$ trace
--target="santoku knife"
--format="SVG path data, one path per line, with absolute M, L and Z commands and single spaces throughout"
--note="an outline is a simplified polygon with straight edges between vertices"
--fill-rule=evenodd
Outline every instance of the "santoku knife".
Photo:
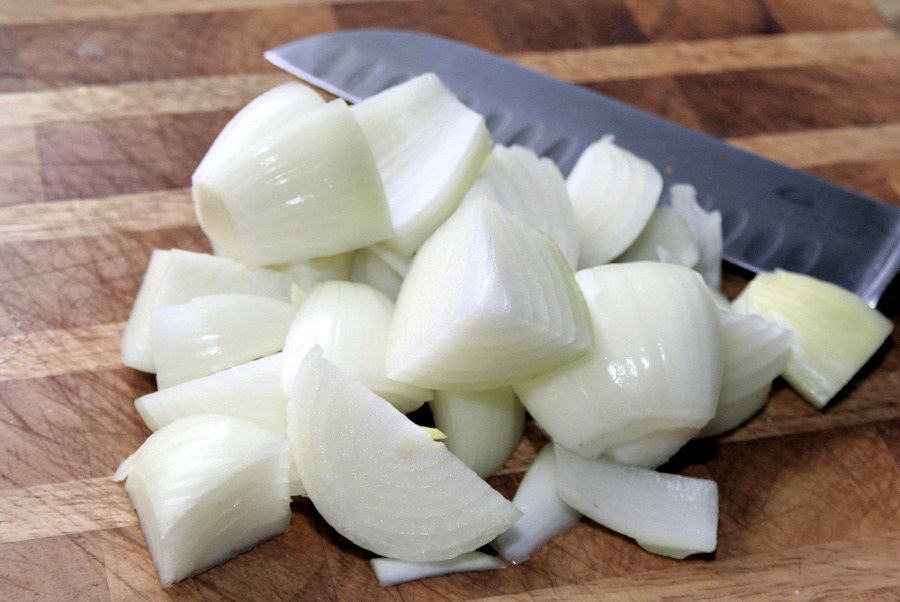
M 566 175 L 584 148 L 605 135 L 612 134 L 617 144 L 652 162 L 664 176 L 666 184 L 687 183 L 696 187 L 701 206 L 722 211 L 725 260 L 755 272 L 780 268 L 806 273 L 850 289 L 874 306 L 900 268 L 900 209 L 763 158 L 703 134 L 589 90 L 534 71 L 477 48 L 437 36 L 398 30 L 360 29 L 323 34 L 296 41 L 266 52 L 265 57 L 277 66 L 352 103 L 425 72 L 434 72 L 463 102 L 483 115 L 495 141 L 506 145 L 521 144 L 555 160 Z

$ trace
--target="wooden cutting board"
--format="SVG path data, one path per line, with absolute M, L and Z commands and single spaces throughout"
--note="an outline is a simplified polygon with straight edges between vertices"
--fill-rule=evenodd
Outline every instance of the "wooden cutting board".
M 4 0 L 0 13 L 0 600 L 72 600 L 195 599 L 218 600 L 594 600 L 746 598 L 755 599 L 900 599 L 900 352 L 897 331 L 860 377 L 825 411 L 814 410 L 780 384 L 766 410 L 745 427 L 721 439 L 690 445 L 670 467 L 683 474 L 714 478 L 722 492 L 719 546 L 716 554 L 676 561 L 647 554 L 630 541 L 586 520 L 522 565 L 491 573 L 457 575 L 382 589 L 367 565 L 369 556 L 334 533 L 303 500 L 294 505 L 292 532 L 169 590 L 161 591 L 129 499 L 109 475 L 148 435 L 131 402 L 154 388 L 154 379 L 119 365 L 119 337 L 153 248 L 210 249 L 195 222 L 188 189 L 190 175 L 221 126 L 254 95 L 290 78 L 263 61 L 263 50 L 313 33 L 364 26 L 400 27 L 448 35 L 594 89 L 892 204 L 900 205 L 900 44 L 866 0 L 504 0 L 393 1 L 241 0 Z M 510 497 L 543 437 L 531 426 L 520 449 L 491 484 Z M 897 324 L 897 295 L 892 292 L 881 308 Z M 726 288 L 736 292 L 745 281 L 730 274 Z

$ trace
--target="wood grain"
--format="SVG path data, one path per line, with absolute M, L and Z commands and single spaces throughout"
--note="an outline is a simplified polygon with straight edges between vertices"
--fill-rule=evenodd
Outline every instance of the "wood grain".
M 377 586 L 368 564 L 370 556 L 333 531 L 304 499 L 293 503 L 292 530 L 219 567 L 162 591 L 135 515 L 112 472 L 150 434 L 133 407 L 134 399 L 155 389 L 153 377 L 120 366 L 120 336 L 153 248 L 210 249 L 196 222 L 189 192 L 190 175 L 222 126 L 247 100 L 290 77 L 263 61 L 263 50 L 308 35 L 351 27 L 399 27 L 447 35 L 659 114 L 754 152 L 900 207 L 900 39 L 886 27 L 867 0 L 445 0 L 200 0 L 188 3 L 171 0 L 11 0 L 0 5 L 0 600 L 495 600 L 900 599 L 896 556 L 900 541 L 900 294 L 892 287 L 880 307 L 896 326 L 890 341 L 825 411 L 814 410 L 779 380 L 767 407 L 742 428 L 710 441 L 691 442 L 664 469 L 716 480 L 720 488 L 720 537 L 716 553 L 677 561 L 649 554 L 627 539 L 586 520 L 518 566 L 488 573 L 452 575 L 384 589 Z M 529 463 L 547 439 L 532 422 L 519 448 L 490 484 L 512 497 Z M 724 289 L 733 296 L 745 283 L 747 274 L 727 273 Z

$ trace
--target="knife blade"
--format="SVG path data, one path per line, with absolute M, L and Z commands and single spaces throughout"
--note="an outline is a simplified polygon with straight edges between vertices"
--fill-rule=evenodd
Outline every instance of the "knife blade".
M 755 273 L 781 268 L 808 274 L 847 288 L 874 306 L 900 269 L 900 209 L 730 145 L 719 140 L 579 86 L 533 71 L 499 56 L 450 39 L 409 31 L 385 29 L 355 29 L 323 34 L 288 43 L 265 53 L 266 60 L 319 88 L 354 102 L 426 72 L 433 72 L 468 106 L 483 115 L 495 141 L 506 145 L 521 144 L 555 160 L 566 175 L 582 151 L 599 138 L 612 133 L 617 144 L 652 162 L 663 175 L 666 185 L 688 183 L 697 189 L 699 202 L 706 210 L 717 209 L 722 215 L 724 260 Z

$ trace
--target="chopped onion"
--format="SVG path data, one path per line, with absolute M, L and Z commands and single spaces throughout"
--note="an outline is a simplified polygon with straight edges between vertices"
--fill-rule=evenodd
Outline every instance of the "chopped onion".
M 389 247 L 403 255 L 412 255 L 421 244 L 456 208 L 475 178 L 490 149 L 490 135 L 482 116 L 467 107 L 432 73 L 417 77 L 367 98 L 351 108 L 370 144 L 385 187 L 395 235 L 386 242 Z
M 555 536 L 568 530 L 578 523 L 582 514 L 560 499 L 557 489 L 555 445 L 550 441 L 537 455 L 529 467 L 513 498 L 514 505 L 522 511 L 523 517 L 491 542 L 491 546 L 502 556 L 514 564 L 519 564 L 528 560 L 532 554 Z
M 649 261 L 661 261 L 667 258 L 667 263 L 676 263 L 693 269 L 699 259 L 699 252 L 697 244 L 687 223 L 681 215 L 671 206 L 661 205 L 656 208 L 645 226 L 633 243 L 619 256 L 614 260 L 618 262 Z
M 421 579 L 461 572 L 481 572 L 506 568 L 505 564 L 499 559 L 481 552 L 469 552 L 448 560 L 416 562 L 399 560 L 390 558 L 374 558 L 370 560 L 370 564 L 381 586 L 386 587 Z
M 515 522 L 522 513 L 432 437 L 389 404 L 322 357 L 321 349 L 315 347 L 301 363 L 288 406 L 288 434 L 302 481 L 321 516 L 343 536 L 375 554 L 403 560 L 420 561 L 446 560 L 479 548 Z
M 175 249 L 169 250 L 156 249 L 152 254 L 124 332 L 121 351 L 123 364 L 132 368 L 151 373 L 156 371 L 150 347 L 150 315 L 153 308 L 186 303 L 195 297 L 223 293 L 244 293 L 265 296 L 291 302 L 292 293 L 296 294 L 296 287 L 292 287 L 290 277 L 265 269 L 252 269 L 229 259 L 206 254 Z
M 468 196 L 486 194 L 526 222 L 549 235 L 557 244 L 573 270 L 578 267 L 579 242 L 572 205 L 564 179 L 557 166 L 549 158 L 540 159 L 533 150 L 519 146 L 507 147 L 499 144 L 495 144 L 478 177 L 469 191 Z
M 348 373 L 351 378 L 361 383 L 405 413 L 415 410 L 433 397 L 433 391 L 390 379 L 386 376 L 385 355 L 388 333 L 392 320 L 394 304 L 387 296 L 370 285 L 344 281 L 326 281 L 314 288 L 299 309 L 290 327 L 284 344 L 282 381 L 285 394 L 289 394 L 301 361 L 314 346 L 324 349 L 324 357 Z
M 635 539 L 640 546 L 650 552 L 675 558 L 683 558 L 691 554 L 713 552 L 717 544 L 718 506 L 718 488 L 714 481 L 658 472 L 650 469 L 622 465 L 604 457 L 588 459 L 558 446 L 556 450 L 558 492 L 563 500 L 588 517 L 612 530 Z
M 576 162 L 566 181 L 573 205 L 580 242 L 579 268 L 587 268 L 607 263 L 623 252 L 638 236 L 658 204 L 663 184 L 662 176 L 654 166 L 647 161 L 614 144 L 612 137 L 605 137 L 586 148 Z
M 377 253 L 369 247 L 358 250 L 355 254 L 349 277 L 351 281 L 370 285 L 381 291 L 392 301 L 396 301 L 404 277 L 400 274 Z
M 366 139 L 344 101 L 336 99 L 286 122 L 275 131 L 236 152 L 222 162 L 193 179 L 193 193 L 200 224 L 206 234 L 229 256 L 251 266 L 271 265 L 338 254 L 372 244 L 392 235 L 391 217 L 382 182 Z
M 782 374 L 785 380 L 805 399 L 817 408 L 822 408 L 833 398 L 874 354 L 893 330 L 892 322 L 853 293 L 836 285 L 812 277 L 778 269 L 774 273 L 760 273 L 753 278 L 735 300 L 733 306 L 738 311 L 757 314 L 792 331 L 791 358 Z
M 595 457 L 610 447 L 634 441 L 661 429 L 700 428 L 713 417 L 720 389 L 722 370 L 720 330 L 718 312 L 708 288 L 697 273 L 682 266 L 652 262 L 621 263 L 580 270 L 576 275 L 591 312 L 596 348 L 584 357 L 531 380 L 514 384 L 514 388 L 528 411 L 555 442 L 586 456 Z
M 298 82 L 288 82 L 275 87 L 255 98 L 237 113 L 226 125 L 219 134 L 199 165 L 193 177 L 202 181 L 210 171 L 243 148 L 255 144 L 258 140 L 282 127 L 284 123 L 312 109 L 324 104 L 322 97 L 311 88 Z
M 723 379 L 716 414 L 700 433 L 703 437 L 718 435 L 741 424 L 762 408 L 768 398 L 772 383 L 785 369 L 790 359 L 792 335 L 791 331 L 780 325 L 768 321 L 757 315 L 738 313 L 728 309 L 720 308 L 723 349 Z
M 672 208 L 680 214 L 686 221 L 697 244 L 699 257 L 694 269 L 698 271 L 713 291 L 719 291 L 721 287 L 723 243 L 721 212 L 717 210 L 705 211 L 698 203 L 696 190 L 693 186 L 686 184 L 673 184 L 669 190 L 669 198 Z
M 389 377 L 432 389 L 494 389 L 533 377 L 584 355 L 594 345 L 587 307 L 568 264 L 553 240 L 483 195 L 469 198 L 419 250 L 399 293 L 388 341 L 387 362 Z
M 319 283 L 330 280 L 345 280 L 349 278 L 356 250 L 334 255 L 294 261 L 270 266 L 267 268 L 289 275 L 293 282 L 308 292 Z
M 608 448 L 603 452 L 606 456 L 621 464 L 651 468 L 656 468 L 663 465 L 689 441 L 698 435 L 700 429 L 696 427 L 686 427 L 684 428 L 662 428 L 644 435 L 638 439 Z
M 230 416 L 199 415 L 179 419 L 151 435 L 139 449 L 122 463 L 113 478 L 126 481 L 125 488 L 138 515 L 142 530 L 161 583 L 165 587 L 218 565 L 270 538 L 289 530 L 291 514 L 288 486 L 289 450 L 287 439 L 248 421 Z
M 509 458 L 521 440 L 525 423 L 525 410 L 509 386 L 496 389 L 477 391 L 457 391 L 439 390 L 434 392 L 434 399 L 429 403 L 436 426 L 447 435 L 446 444 L 449 450 L 482 478 L 486 478 L 497 472 Z
M 204 376 L 281 351 L 289 328 L 297 309 L 290 303 L 256 295 L 240 294 L 220 294 L 197 297 L 185 304 L 154 308 L 150 320 L 150 332 L 151 348 L 157 371 L 157 386 L 162 389 Z
M 207 376 L 192 380 L 142 396 L 135 401 L 135 405 L 144 422 L 154 432 L 181 418 L 203 414 L 214 414 L 232 416 L 251 421 L 281 436 L 286 438 L 286 413 L 287 397 L 281 386 L 282 361 L 280 352 L 272 355 L 227 369 Z M 300 481 L 296 467 L 292 460 L 290 475 L 290 496 L 306 496 L 305 489 Z
M 287 397 L 281 388 L 281 354 L 277 353 L 200 378 L 181 383 L 140 397 L 135 401 L 135 405 L 143 420 L 152 431 L 156 431 L 180 418 L 200 414 L 216 414 L 233 416 L 249 420 L 282 436 L 286 436 L 286 412 Z
M 731 430 L 742 424 L 763 408 L 769 400 L 773 384 L 770 382 L 759 389 L 739 398 L 733 400 L 728 403 L 719 403 L 715 415 L 701 430 L 697 437 L 713 437 Z

